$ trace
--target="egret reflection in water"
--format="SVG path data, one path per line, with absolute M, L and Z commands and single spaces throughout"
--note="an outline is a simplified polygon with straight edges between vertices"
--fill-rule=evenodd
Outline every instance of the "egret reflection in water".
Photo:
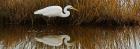
M 68 35 L 45 35 L 47 36 L 39 37 L 35 37 L 35 40 L 39 42 L 41 42 L 47 45 L 52 46 L 55 48 L 54 49 L 56 48 L 54 47 L 56 46 L 61 46 L 63 44 L 63 40 L 64 40 L 64 44 L 68 47 L 70 46 L 74 46 L 74 43 L 68 43 L 69 40 L 70 42 L 70 36 Z
M 14 26 L 5 26 L 0 28 L 0 41 L 2 41 L 2 44 L 0 45 L 4 45 L 2 47 L 4 46 L 4 49 L 19 49 L 17 48 L 26 49 L 52 49 L 53 47 L 46 45 L 42 43 L 38 42 L 34 40 L 35 36 L 34 37 L 34 32 L 27 32 L 30 30 L 34 30 L 32 29 L 36 28 L 36 31 L 41 31 L 39 30 L 43 31 L 39 33 L 44 34 L 51 33 L 55 35 L 60 35 L 57 33 L 61 32 L 65 32 L 65 34 L 70 36 L 71 37 L 71 41 L 75 41 L 75 46 L 71 46 L 75 48 L 72 49 L 139 49 L 140 47 L 139 42 L 140 44 L 140 36 L 138 35 L 140 35 L 139 31 L 140 33 L 140 28 L 136 27 L 137 28 L 129 27 L 131 28 L 127 27 L 110 28 L 97 27 L 79 26 L 49 26 L 43 27 L 45 26 L 41 27 L 42 26 L 31 28 L 32 27 L 22 26 L 15 25 L 17 26 L 12 25 Z M 67 49 L 65 45 L 61 45 L 61 46 L 56 47 L 56 49 Z M 46 34 L 45 36 L 47 36 Z

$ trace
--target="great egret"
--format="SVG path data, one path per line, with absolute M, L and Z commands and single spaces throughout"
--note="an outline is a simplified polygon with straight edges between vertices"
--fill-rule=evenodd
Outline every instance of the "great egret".
M 70 11 L 68 11 L 68 9 L 72 9 L 78 11 L 77 9 L 70 5 L 67 5 L 64 9 L 64 14 L 62 8 L 59 6 L 49 6 L 45 8 L 35 11 L 34 14 L 39 14 L 44 16 L 53 17 L 59 16 L 60 17 L 68 17 L 70 15 Z
M 41 42 L 45 44 L 50 46 L 54 46 L 54 49 L 55 49 L 56 46 L 59 46 L 63 44 L 63 39 L 64 41 L 64 43 L 67 47 L 72 46 L 75 44 L 73 43 L 68 43 L 66 42 L 70 41 L 70 36 L 66 35 L 46 35 L 48 36 L 39 37 L 35 37 L 35 40 L 39 42 Z

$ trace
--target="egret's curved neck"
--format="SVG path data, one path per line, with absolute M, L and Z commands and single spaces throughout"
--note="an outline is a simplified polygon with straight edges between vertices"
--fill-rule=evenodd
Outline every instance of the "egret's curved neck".
M 72 45 L 72 43 L 68 43 L 69 40 L 70 42 L 70 36 L 66 35 L 63 35 L 65 45 L 70 46 Z
M 64 17 L 68 17 L 70 15 L 70 11 L 68 11 L 68 7 L 66 6 L 64 9 L 64 14 L 62 11 L 61 15 Z

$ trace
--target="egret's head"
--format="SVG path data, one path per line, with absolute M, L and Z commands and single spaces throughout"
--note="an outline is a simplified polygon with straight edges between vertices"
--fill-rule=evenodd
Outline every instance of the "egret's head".
M 79 10 L 70 5 L 67 5 L 68 10 L 69 9 L 72 9 L 77 11 Z

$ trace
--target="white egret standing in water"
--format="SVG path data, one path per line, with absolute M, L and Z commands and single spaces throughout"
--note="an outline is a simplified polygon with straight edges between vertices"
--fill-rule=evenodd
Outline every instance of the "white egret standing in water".
M 35 11 L 34 14 L 39 14 L 44 16 L 48 16 L 48 17 L 56 17 L 56 16 L 59 16 L 59 17 L 68 17 L 70 15 L 70 11 L 68 11 L 68 9 L 72 9 L 77 11 L 77 9 L 70 5 L 68 5 L 64 8 L 64 11 L 62 9 L 60 6 L 48 6 L 48 7 Z M 64 12 L 64 13 L 63 13 Z
M 68 43 L 69 40 L 70 42 L 70 36 L 66 35 L 45 35 L 47 36 L 39 37 L 35 37 L 35 40 L 39 42 L 41 42 L 47 45 L 55 47 L 53 48 L 55 49 L 56 46 L 59 46 L 63 44 L 63 41 L 64 39 L 64 43 L 67 47 L 72 46 L 75 44 L 73 43 Z

